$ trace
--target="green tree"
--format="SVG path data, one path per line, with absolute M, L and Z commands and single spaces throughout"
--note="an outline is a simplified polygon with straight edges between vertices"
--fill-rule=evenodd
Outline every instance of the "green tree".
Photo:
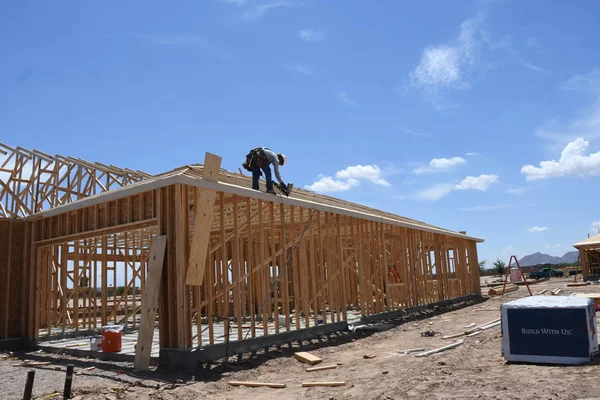
M 483 260 L 479 262 L 479 272 L 482 273 L 485 269 L 486 260 Z
M 495 270 L 497 274 L 504 274 L 506 271 L 506 266 L 505 262 L 499 259 L 496 259 L 493 264 L 494 266 L 494 270 Z

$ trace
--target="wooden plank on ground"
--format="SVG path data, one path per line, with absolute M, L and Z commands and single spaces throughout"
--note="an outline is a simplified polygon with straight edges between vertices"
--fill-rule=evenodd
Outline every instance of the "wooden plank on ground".
M 337 364 L 334 364 L 330 365 L 326 365 L 315 367 L 311 367 L 306 369 L 306 372 L 314 372 L 319 371 L 332 369 L 336 369 L 337 368 Z
M 186 285 L 201 285 L 205 274 L 207 254 L 208 254 L 210 241 L 210 227 L 212 222 L 214 210 L 214 206 L 217 194 L 215 191 L 206 189 L 197 189 L 200 190 L 197 204 L 195 204 L 195 218 L 193 235 L 190 241 L 190 253 L 186 278 Z M 206 153 L 203 175 L 204 180 L 216 182 L 219 174 L 221 162 L 221 158 L 210 153 Z
M 307 352 L 298 352 L 294 354 L 294 358 L 302 362 L 312 365 L 318 364 L 318 363 L 322 362 L 322 359 Z
M 331 387 L 344 386 L 346 382 L 342 382 L 339 381 L 335 382 L 304 382 L 302 383 L 302 387 Z
M 148 271 L 146 279 L 145 288 L 142 298 L 142 309 L 139 327 L 134 363 L 134 368 L 140 370 L 147 370 L 149 366 L 150 357 L 152 346 L 156 314 L 158 307 L 158 299 L 162 274 L 167 239 L 167 235 L 162 235 L 153 237 L 148 263 Z
M 275 383 L 253 382 L 235 381 L 226 382 L 230 385 L 235 386 L 260 387 L 281 388 L 285 388 L 286 384 L 279 383 Z
M 460 340 L 456 342 L 449 345 L 428 351 L 416 354 L 415 356 L 418 357 L 426 357 L 433 354 L 437 353 L 462 345 L 464 342 L 464 340 Z

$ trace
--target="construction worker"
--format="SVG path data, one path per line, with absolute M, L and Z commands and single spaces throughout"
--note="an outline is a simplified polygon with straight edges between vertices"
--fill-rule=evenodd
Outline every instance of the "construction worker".
M 279 172 L 279 166 L 284 166 L 286 159 L 284 155 L 280 153 L 275 153 L 267 147 L 258 147 L 258 148 L 252 149 L 246 158 L 246 162 L 242 164 L 246 169 L 252 172 L 252 188 L 255 190 L 259 190 L 259 179 L 263 171 L 264 173 L 267 187 L 266 192 L 272 194 L 276 194 L 273 189 L 273 184 L 270 166 L 272 164 L 277 179 L 279 183 L 279 187 L 286 190 L 287 186 L 282 179 Z

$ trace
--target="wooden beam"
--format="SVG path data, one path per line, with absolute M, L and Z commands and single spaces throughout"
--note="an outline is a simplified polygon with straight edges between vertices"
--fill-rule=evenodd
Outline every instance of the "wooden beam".
M 148 266 L 148 272 L 145 284 L 145 289 L 142 298 L 142 311 L 140 321 L 137 343 L 135 353 L 134 368 L 140 370 L 148 370 L 150 357 L 152 346 L 156 313 L 158 309 L 158 300 L 167 239 L 167 235 L 162 235 L 153 237 Z
M 210 240 L 210 229 L 212 222 L 214 212 L 214 208 L 217 192 L 212 190 L 205 189 L 200 192 L 198 197 L 198 201 L 195 212 L 194 232 L 190 242 L 191 246 L 186 279 L 186 285 L 202 285 L 206 267 L 206 262 Z M 210 153 L 206 153 L 203 175 L 203 180 L 217 182 L 222 158 Z

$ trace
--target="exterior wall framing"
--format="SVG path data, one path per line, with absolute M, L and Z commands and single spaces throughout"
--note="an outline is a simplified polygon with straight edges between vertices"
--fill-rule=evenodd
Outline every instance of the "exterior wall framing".
M 248 197 L 222 190 L 216 191 L 203 285 L 186 285 L 185 278 L 190 255 L 190 239 L 194 232 L 195 208 L 202 191 L 211 189 L 180 183 L 173 183 L 137 193 L 122 191 L 123 197 L 116 196 L 59 212 L 60 208 L 27 220 L 26 229 L 31 240 L 23 251 L 29 254 L 26 277 L 30 282 L 24 331 L 29 339 L 38 339 L 41 332 L 68 326 L 75 329 L 92 329 L 107 321 L 104 301 L 96 300 L 83 304 L 99 321 L 64 305 L 58 292 L 59 279 L 52 268 L 60 264 L 57 255 L 90 269 L 90 264 L 81 263 L 74 257 L 82 257 L 103 269 L 108 261 L 127 263 L 129 257 L 145 258 L 153 235 L 167 235 L 167 244 L 159 300 L 159 336 L 161 348 L 188 349 L 214 344 L 216 336 L 214 325 L 221 322 L 233 333 L 231 341 L 255 337 L 258 330 L 268 335 L 345 321 L 351 312 L 366 316 L 449 300 L 480 293 L 476 241 L 468 237 L 452 236 L 310 207 L 290 204 L 278 197 Z M 104 270 L 94 284 L 103 294 L 107 288 Z M 197 332 L 208 329 L 209 339 L 204 343 L 201 335 L 192 335 L 192 324 L 197 326 Z M 132 270 L 141 277 L 145 275 L 146 263 L 141 262 Z M 133 313 L 131 323 L 135 323 L 135 305 L 128 305 L 124 314 Z M 71 313 L 73 322 L 64 317 L 65 311 Z

